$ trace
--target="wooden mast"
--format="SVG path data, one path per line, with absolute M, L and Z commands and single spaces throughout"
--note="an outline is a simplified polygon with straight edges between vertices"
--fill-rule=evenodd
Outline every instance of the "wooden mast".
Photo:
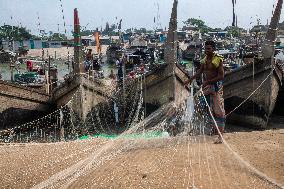
M 83 73 L 84 71 L 84 66 L 82 60 L 81 44 L 80 27 L 78 12 L 77 8 L 75 8 L 74 11 L 74 72 L 77 73 Z
M 177 61 L 177 8 L 178 0 L 174 0 L 170 19 L 169 26 L 166 43 L 165 44 L 165 63 L 167 64 L 166 73 L 169 76 L 171 76 L 171 80 L 173 81 L 168 82 L 169 98 L 170 101 L 174 100 L 175 96 L 175 69 Z
M 267 31 L 265 39 L 262 47 L 262 51 L 263 57 L 267 59 L 268 58 L 272 58 L 270 57 L 274 56 L 275 45 L 275 41 L 277 33 L 278 26 L 280 18 L 283 1 L 284 0 L 278 0 L 278 2 L 272 18 L 271 19 L 271 20 L 268 31 Z

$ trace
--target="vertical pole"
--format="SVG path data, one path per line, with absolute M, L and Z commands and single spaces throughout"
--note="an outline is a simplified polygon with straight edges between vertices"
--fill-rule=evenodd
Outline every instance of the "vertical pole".
M 57 139 L 56 134 L 56 125 L 53 126 L 55 126 L 54 130 L 55 128 L 54 133 L 54 141 L 55 143 Z
M 50 77 L 50 66 L 51 62 L 51 58 L 49 55 L 48 66 L 48 77 L 49 91 L 53 90 L 52 89 L 52 87 Z
M 81 59 L 81 45 L 80 28 L 80 24 L 79 22 L 78 11 L 76 7 L 74 10 L 74 65 L 74 72 L 77 73 L 82 73 L 84 72 L 84 68 Z
M 42 61 L 44 61 L 44 50 L 42 46 Z
M 11 81 L 14 81 L 14 75 L 13 77 L 14 68 L 15 66 L 13 60 L 14 62 L 13 58 L 9 59 L 11 60 L 10 65 L 11 77 Z

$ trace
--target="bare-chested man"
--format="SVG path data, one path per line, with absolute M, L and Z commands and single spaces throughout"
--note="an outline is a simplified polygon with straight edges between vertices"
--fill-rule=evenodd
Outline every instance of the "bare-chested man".
M 208 103 L 213 114 L 214 120 L 213 119 L 210 121 L 213 128 L 217 129 L 214 122 L 215 119 L 218 129 L 221 132 L 218 132 L 219 136 L 215 143 L 222 143 L 222 139 L 221 135 L 224 133 L 225 121 L 224 99 L 223 98 L 223 84 L 224 74 L 223 61 L 223 57 L 219 55 L 214 53 L 215 47 L 215 41 L 205 41 L 205 54 L 206 54 L 205 58 L 201 60 L 201 66 L 199 70 L 186 82 L 186 84 L 190 83 L 195 79 L 203 74 L 203 81 L 202 88 L 206 99 Z

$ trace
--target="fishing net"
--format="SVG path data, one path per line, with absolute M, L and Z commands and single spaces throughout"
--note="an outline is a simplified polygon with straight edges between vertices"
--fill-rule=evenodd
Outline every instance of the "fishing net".
M 54 150 L 45 150 L 45 157 L 55 153 L 60 153 L 61 147 L 55 146 L 67 144 L 78 145 L 75 141 L 97 141 L 93 147 L 87 144 L 80 147 L 84 151 L 70 149 L 73 155 L 67 156 L 68 160 L 73 161 L 70 166 L 59 170 L 52 176 L 33 183 L 34 188 L 64 187 L 69 188 L 87 187 L 96 188 L 110 187 L 127 188 L 147 187 L 156 188 L 266 188 L 278 188 L 277 183 L 253 167 L 237 153 L 237 149 L 233 149 L 224 137 L 222 145 L 216 147 L 213 143 L 216 136 L 211 136 L 216 124 L 202 90 L 194 90 L 182 103 L 178 104 L 171 102 L 162 106 L 147 117 L 145 115 L 145 105 L 143 95 L 143 87 L 144 77 L 142 76 L 125 87 L 118 86 L 112 98 L 107 98 L 108 94 L 103 95 L 103 100 L 94 106 L 83 121 L 76 111 L 76 106 L 83 98 L 77 90 L 67 104 L 52 113 L 42 118 L 13 128 L 4 140 L 14 145 L 22 145 L 29 142 L 29 148 L 39 143 L 54 144 Z M 37 161 L 41 163 L 36 171 L 46 171 L 42 163 L 54 166 L 64 162 L 63 156 L 58 156 L 59 160 L 52 158 L 48 160 L 41 156 Z M 78 157 L 80 161 L 73 159 Z

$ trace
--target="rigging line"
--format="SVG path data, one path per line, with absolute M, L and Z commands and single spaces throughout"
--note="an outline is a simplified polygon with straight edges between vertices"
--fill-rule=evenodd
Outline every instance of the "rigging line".
M 34 123 L 44 119 L 47 118 L 47 117 L 57 113 L 63 108 L 67 106 L 68 106 L 68 104 L 72 102 L 75 95 L 76 95 L 76 91 L 71 98 L 66 104 L 62 106 L 58 109 L 51 113 L 47 115 L 32 121 L 30 121 L 30 122 L 19 125 L 12 128 L 11 129 L 11 130 L 15 130 L 16 128 L 20 128 L 24 127 L 29 124 L 34 124 Z
M 224 145 L 231 151 L 237 160 L 244 164 L 248 169 L 249 170 L 259 178 L 268 182 L 278 188 L 283 189 L 284 187 L 279 183 L 273 179 L 269 177 L 265 174 L 257 169 L 248 162 L 243 159 L 239 154 L 234 151 L 224 138 L 220 131 L 218 127 L 218 125 L 214 117 L 210 107 L 208 103 L 206 98 L 205 97 L 203 90 L 201 90 L 202 95 L 205 100 L 206 106 L 208 107 L 211 118 L 213 121 L 218 132 L 218 133 L 222 140 Z
M 269 78 L 273 73 L 275 69 L 275 67 L 274 65 L 272 70 L 267 76 L 255 90 L 242 102 L 235 108 L 231 111 L 225 115 L 226 117 L 233 113 L 235 111 L 241 106 L 255 94 L 262 86 Z
M 60 1 L 60 5 L 62 14 L 63 23 L 65 36 L 67 37 L 66 20 L 65 22 L 65 19 L 64 12 L 62 0 L 58 0 Z M 68 50 L 67 55 L 68 65 L 69 63 L 70 54 L 69 50 L 69 46 L 67 43 L 67 52 Z M 70 67 L 70 69 L 69 72 L 71 69 Z

